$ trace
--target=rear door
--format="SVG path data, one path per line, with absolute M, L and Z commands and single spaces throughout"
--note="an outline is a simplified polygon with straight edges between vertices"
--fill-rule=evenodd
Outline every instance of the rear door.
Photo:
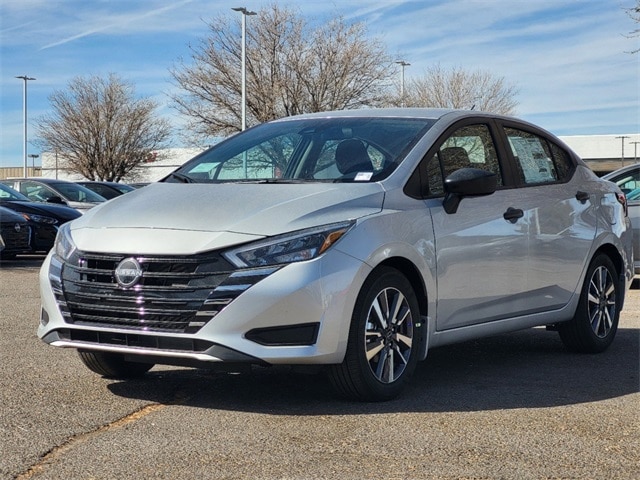
M 596 215 L 594 204 L 596 197 L 589 192 L 587 186 L 576 173 L 576 165 L 569 153 L 542 133 L 515 123 L 502 125 L 501 129 L 505 136 L 508 150 L 516 167 L 517 189 L 526 201 L 520 203 L 529 227 L 529 259 L 526 277 L 529 303 L 535 304 L 540 311 L 552 310 L 566 305 L 572 294 L 576 291 L 581 273 L 585 267 L 596 231 Z

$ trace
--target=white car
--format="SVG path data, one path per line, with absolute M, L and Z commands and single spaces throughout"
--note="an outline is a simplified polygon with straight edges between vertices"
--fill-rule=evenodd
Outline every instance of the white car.
M 469 111 L 418 109 L 376 109 L 320 113 L 286 118 L 254 127 L 223 141 L 185 164 L 163 180 L 94 208 L 60 229 L 54 249 L 44 262 L 40 277 L 42 306 L 38 337 L 51 345 L 78 349 L 83 363 L 94 372 L 110 377 L 143 376 L 155 363 L 200 367 L 225 363 L 325 365 L 333 385 L 341 395 L 370 402 L 396 397 L 431 347 L 542 325 L 556 329 L 569 350 L 592 353 L 605 350 L 614 339 L 624 299 L 633 277 L 632 237 L 624 196 L 618 187 L 597 177 L 568 147 L 548 132 L 516 119 Z

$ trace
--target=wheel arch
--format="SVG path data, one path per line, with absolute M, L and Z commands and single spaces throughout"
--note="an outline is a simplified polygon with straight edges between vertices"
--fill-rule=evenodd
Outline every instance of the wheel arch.
M 407 259 L 402 257 L 390 257 L 379 264 L 370 274 L 373 274 L 377 268 L 384 266 L 391 267 L 397 270 L 407 278 L 413 287 L 420 307 L 420 314 L 425 317 L 428 313 L 428 298 L 425 283 L 417 268 L 414 263 Z
M 624 262 L 622 256 L 618 250 L 614 245 L 610 244 L 604 244 L 597 249 L 593 256 L 594 259 L 598 254 L 603 253 L 607 255 L 612 261 L 616 269 L 617 274 L 620 275 L 624 273 Z

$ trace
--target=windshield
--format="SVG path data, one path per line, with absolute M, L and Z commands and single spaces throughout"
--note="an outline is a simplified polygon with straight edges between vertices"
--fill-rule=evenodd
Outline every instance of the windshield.
M 104 202 L 107 199 L 80 185 L 73 183 L 55 183 L 50 186 L 61 193 L 66 199 L 70 201 L 94 203 Z
M 7 186 L 0 183 L 0 200 L 22 201 L 26 201 L 31 202 L 29 198 L 17 191 Z
M 251 181 L 266 182 L 342 182 L 363 182 L 376 181 L 386 177 L 397 167 L 410 149 L 433 124 L 434 120 L 419 118 L 370 117 L 346 118 L 340 117 L 291 120 L 263 124 L 236 135 L 204 152 L 171 174 L 165 181 L 180 182 L 218 182 Z

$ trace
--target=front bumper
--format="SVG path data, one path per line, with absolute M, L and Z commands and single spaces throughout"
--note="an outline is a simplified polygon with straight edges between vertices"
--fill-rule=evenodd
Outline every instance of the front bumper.
M 370 271 L 369 266 L 333 248 L 320 257 L 310 261 L 290 264 L 273 270 L 237 295 L 226 296 L 229 303 L 201 307 L 203 322 L 194 322 L 198 328 L 186 328 L 176 331 L 146 326 L 138 322 L 133 324 L 125 318 L 121 324 L 101 325 L 92 321 L 91 315 L 72 315 L 67 303 L 71 298 L 60 277 L 60 263 L 52 252 L 47 256 L 40 273 L 42 309 L 38 335 L 45 342 L 55 346 L 122 353 L 148 362 L 181 365 L 194 365 L 218 362 L 269 364 L 328 364 L 341 362 L 345 353 L 351 315 L 356 297 L 364 280 Z M 98 312 L 106 298 L 96 295 L 94 309 Z M 214 295 L 216 288 L 204 303 L 213 298 L 214 304 L 225 295 Z M 213 316 L 207 314 L 209 308 L 217 309 Z M 242 269 L 233 273 L 242 277 Z

